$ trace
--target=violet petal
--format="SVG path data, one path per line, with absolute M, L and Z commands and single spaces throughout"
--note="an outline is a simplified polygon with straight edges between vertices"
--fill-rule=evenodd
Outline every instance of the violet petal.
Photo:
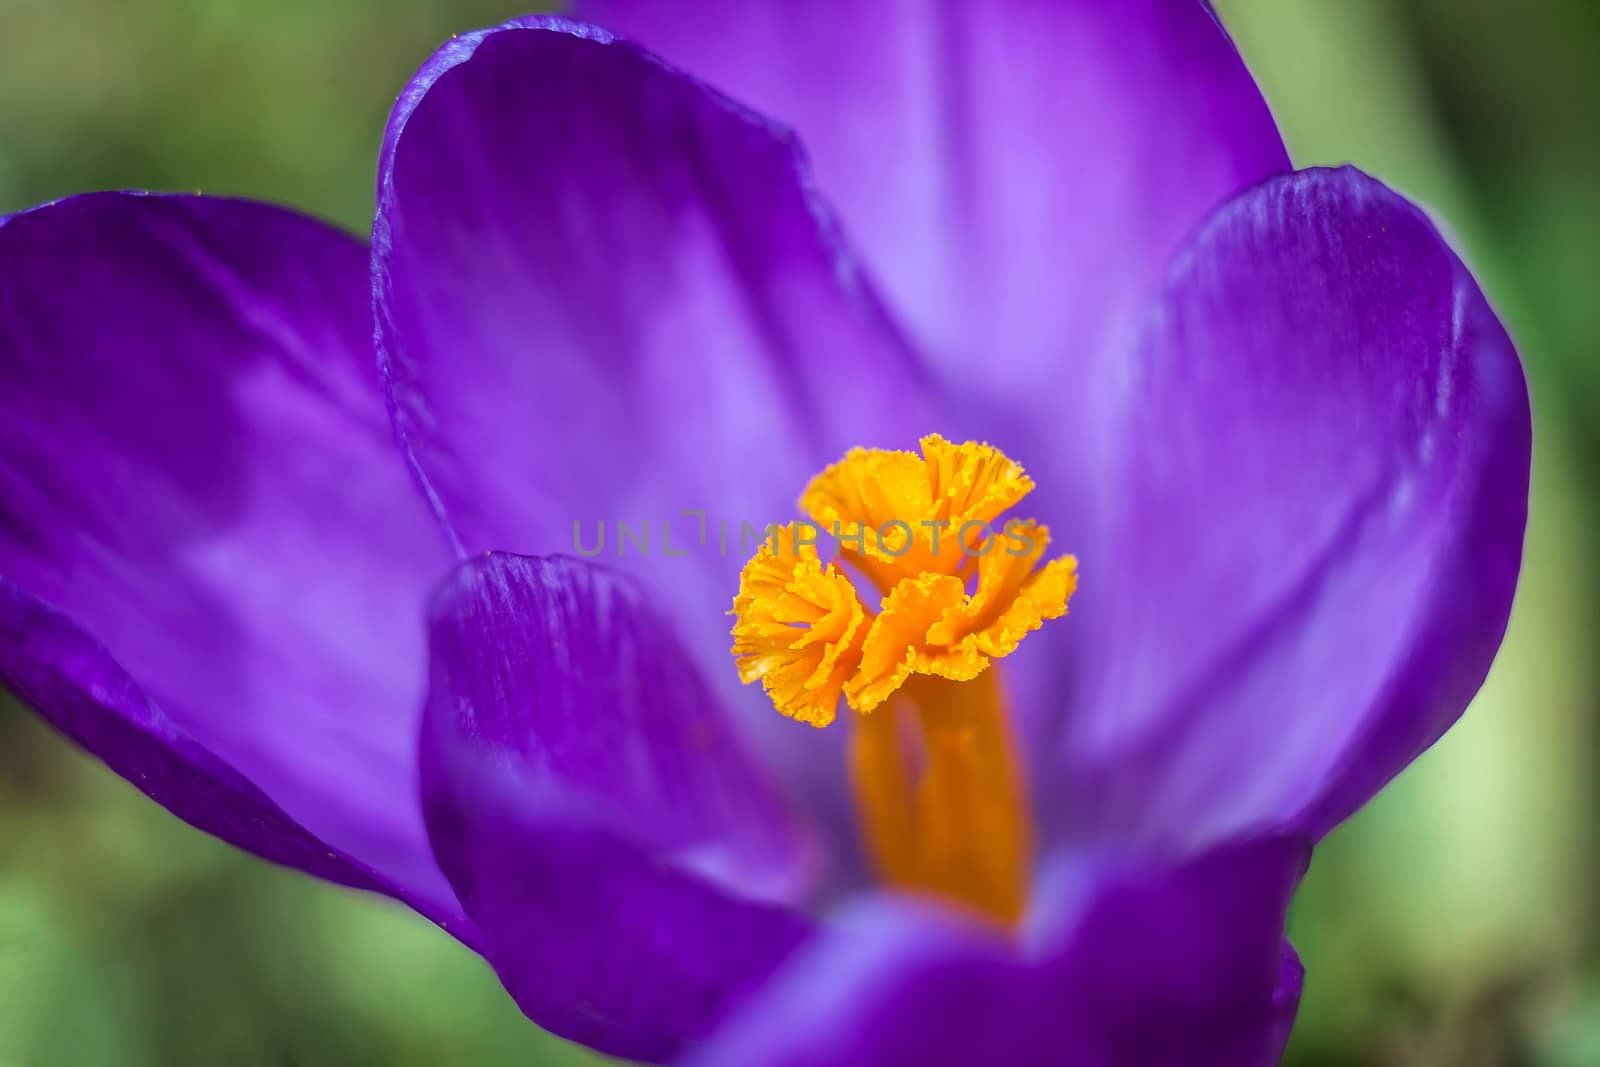
M 1023 1065 L 1081 1064 L 1090 1067 L 1266 1067 L 1279 1051 L 1285 995 L 1280 990 L 1285 912 L 1308 855 L 1303 843 L 1281 837 L 1225 847 L 1175 870 L 1144 862 L 1077 861 L 1053 873 L 1038 892 L 1047 895 L 1019 950 L 990 929 L 967 925 L 944 909 L 895 897 L 866 902 L 797 955 L 789 967 L 693 1061 L 700 1067 L 789 1067 L 996 1062 Z
M 707 674 L 773 763 L 818 797 L 842 797 L 840 734 L 805 730 L 777 715 L 758 690 L 740 690 L 729 654 L 728 611 L 743 565 L 767 523 L 791 520 L 807 480 L 854 445 L 907 447 L 931 427 L 921 399 L 921 374 L 886 323 L 818 195 L 791 136 L 631 45 L 567 19 L 532 16 L 450 41 L 422 67 L 393 112 L 381 162 L 373 266 L 379 342 L 402 435 L 446 522 L 466 553 L 490 548 L 541 554 L 591 552 L 646 579 Z M 623 522 L 650 547 L 624 547 Z
M 1237 192 L 1289 166 L 1270 114 L 1241 59 L 1207 6 L 1190 0 L 951 0 L 941 3 L 900 0 L 850 5 L 752 0 L 578 0 L 578 13 L 644 44 L 741 100 L 793 126 L 815 161 L 818 178 L 904 321 L 955 385 L 1047 426 L 1062 422 L 1061 404 L 1079 394 L 1074 377 L 1142 297 L 1159 282 L 1171 253 L 1210 210 Z M 988 425 L 1025 464 L 1034 459 L 1003 432 L 1017 428 L 1013 419 Z
M 1517 353 L 1467 270 L 1420 211 L 1358 170 L 1312 170 L 1266 183 L 1225 207 L 1189 245 L 1152 314 L 1143 346 L 1107 381 L 1097 469 L 1107 480 L 1099 499 L 1113 502 L 1100 541 L 1084 547 L 1083 581 L 1074 609 L 1086 645 L 1081 702 L 1075 706 L 1059 811 L 1102 832 L 1199 844 L 1254 826 L 1288 826 L 1318 837 L 1361 804 L 1454 722 L 1480 685 L 1503 635 L 1518 574 L 1526 516 L 1531 441 L 1528 396 Z
M 179 815 L 247 849 L 345 882 L 347 861 L 372 872 L 435 918 L 451 920 L 457 905 L 428 848 L 416 793 L 415 750 L 426 590 L 449 559 L 394 443 L 373 366 L 362 244 L 322 224 L 267 205 L 208 198 L 95 193 L 0 220 L 0 382 L 8 402 L 0 430 L 0 572 L 6 580 L 4 681 L 48 719 Z M 325 857 L 307 854 L 311 838 L 326 843 Z
M 695 668 L 631 578 L 579 560 L 489 554 L 466 562 L 435 596 L 431 626 L 430 689 L 423 744 L 424 801 L 436 854 L 485 940 L 485 954 L 523 1010 L 541 1026 L 614 1055 L 663 1059 L 703 1035 L 782 960 L 805 933 L 808 921 L 784 903 L 805 893 L 812 858 L 809 843 L 785 806 L 741 748 Z

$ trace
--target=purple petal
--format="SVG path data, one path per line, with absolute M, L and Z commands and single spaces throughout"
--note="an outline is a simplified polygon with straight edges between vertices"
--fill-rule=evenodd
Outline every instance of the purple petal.
M 1272 997 L 1272 1010 L 1271 1035 L 1268 1044 L 1272 1051 L 1271 1062 L 1277 1062 L 1281 1057 L 1288 1043 L 1298 1011 L 1304 987 L 1305 969 L 1297 951 L 1286 941 L 1282 948 L 1278 981 Z
M 1311 171 L 1273 181 L 1228 205 L 1199 234 L 1178 263 L 1142 346 L 1109 382 L 1100 468 L 1111 505 L 1104 542 L 1085 548 L 1084 585 L 1073 607 L 1090 644 L 1085 699 L 1073 727 L 1066 807 L 1102 831 L 1196 843 L 1258 825 L 1287 825 L 1318 837 L 1362 803 L 1453 723 L 1479 686 L 1503 635 L 1518 573 L 1527 508 L 1530 444 L 1529 400 L 1517 355 L 1473 279 L 1421 212 L 1357 170 Z
M 557 553 L 592 549 L 605 522 L 604 558 L 643 577 L 673 617 L 693 654 L 764 750 L 818 796 L 842 797 L 838 776 L 840 733 L 809 730 L 775 714 L 758 691 L 738 691 L 725 614 L 755 540 L 740 529 L 792 519 L 806 480 L 855 445 L 907 446 L 926 430 L 918 377 L 835 234 L 790 136 L 629 45 L 564 19 L 529 18 L 452 41 L 426 63 L 397 105 L 381 161 L 373 270 L 382 350 L 401 433 L 462 548 Z M 624 545 L 618 523 L 646 529 L 651 554 Z
M 389 892 L 378 876 L 316 838 L 288 816 L 252 784 L 174 725 L 102 648 L 70 620 L 7 581 L 0 578 L 0 669 L 6 682 L 26 702 L 41 709 L 58 729 L 103 758 L 114 770 L 185 821 L 265 858 L 344 885 Z
M 420 704 L 423 606 L 428 583 L 448 559 L 393 442 L 372 364 L 364 250 L 357 241 L 313 221 L 264 205 L 212 199 L 101 194 L 60 202 L 0 221 L 0 381 L 7 412 L 0 424 L 0 571 L 5 578 L 0 678 L 64 731 L 182 817 L 264 856 L 342 881 L 372 882 L 345 869 L 368 869 L 435 918 L 451 919 L 457 906 L 428 849 L 415 787 L 415 725 Z
M 631 37 L 795 129 L 815 160 L 819 179 L 897 310 L 958 387 L 1053 426 L 1082 362 L 1105 344 L 1124 315 L 1159 281 L 1172 252 L 1210 210 L 1241 189 L 1289 168 L 1281 140 L 1252 79 L 1211 11 L 1197 0 L 1017 0 L 929 3 L 906 0 L 851 6 L 771 0 L 579 0 L 580 13 Z M 1015 423 L 986 425 L 1014 449 Z
M 1175 871 L 1116 863 L 1057 872 L 1047 890 L 1052 908 L 1016 948 L 989 930 L 961 925 L 951 913 L 898 900 L 879 900 L 860 908 L 805 950 L 695 1061 L 701 1067 L 776 1067 L 988 1063 L 1106 1067 L 1247 1067 L 1275 1062 L 1282 1020 L 1280 980 L 1287 901 L 1304 868 L 1306 849 L 1294 841 L 1278 839 L 1223 849 Z
M 737 743 L 693 665 L 631 579 L 579 560 L 492 555 L 468 561 L 440 591 L 432 607 L 430 688 L 422 753 L 424 801 L 436 854 L 485 941 L 485 953 L 522 1009 L 543 1027 L 615 1055 L 664 1059 L 712 1027 L 747 990 L 764 979 L 806 933 L 806 920 L 781 902 L 804 892 L 812 854 L 789 813 Z

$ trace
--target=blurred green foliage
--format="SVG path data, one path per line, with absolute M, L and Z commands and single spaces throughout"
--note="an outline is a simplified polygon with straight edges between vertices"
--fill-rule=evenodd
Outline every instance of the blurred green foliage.
M 1525 575 L 1506 648 L 1466 721 L 1320 850 L 1291 923 L 1311 975 L 1289 1062 L 1302 1065 L 1600 1065 L 1600 969 L 1596 933 L 1596 531 L 1600 453 L 1600 304 L 1591 293 L 1600 272 L 1600 5 L 1584 0 L 1515 5 L 1433 0 L 1218 0 L 1217 5 L 1263 85 L 1300 165 L 1353 161 L 1425 204 L 1457 239 L 1517 338 L 1533 379 L 1537 434 L 1534 504 Z M 400 1065 L 588 1062 L 588 1058 L 528 1026 L 478 959 L 401 909 L 258 863 L 179 824 L 10 704 L 0 700 L 0 1065 Z M 414 66 L 448 34 L 518 13 L 498 0 L 276 0 L 0 0 L 0 212 L 92 187 L 195 189 L 285 201 L 364 233 L 370 218 L 374 158 L 389 105 Z

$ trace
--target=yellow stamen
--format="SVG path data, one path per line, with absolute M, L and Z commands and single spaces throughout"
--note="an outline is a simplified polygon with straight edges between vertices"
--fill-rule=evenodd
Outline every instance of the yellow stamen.
M 841 554 L 868 574 L 884 592 L 889 591 L 900 578 L 925 572 L 955 573 L 972 562 L 971 550 L 985 527 L 1035 487 L 1020 467 L 992 446 L 970 442 L 958 446 L 934 434 L 921 440 L 922 456 L 902 451 L 856 449 L 812 480 L 801 498 L 800 507 L 825 531 L 841 535 Z
M 833 722 L 844 683 L 859 663 L 861 638 L 865 630 L 865 612 L 848 577 L 832 564 L 823 569 L 814 547 L 791 524 L 774 532 L 744 569 L 732 612 L 736 617 L 733 652 L 743 683 L 760 680 L 776 706 L 786 715 L 820 727 Z
M 824 566 L 795 523 L 778 530 L 745 567 L 734 606 L 734 652 L 743 681 L 760 679 L 780 712 L 820 727 L 834 720 L 840 696 L 858 713 L 851 760 L 857 806 L 869 852 L 885 881 L 906 888 L 933 891 L 1008 923 L 1024 911 L 1031 858 L 1031 829 L 1020 767 L 992 662 L 1013 652 L 1026 634 L 1064 613 L 1076 585 L 1076 561 L 1068 555 L 1039 566 L 1050 541 L 1047 528 L 1030 520 L 995 521 L 1034 487 L 1020 467 L 992 446 L 970 442 L 958 445 L 930 435 L 915 453 L 856 449 L 811 482 L 800 507 L 840 543 L 840 555 L 875 584 L 882 598 L 876 613 L 867 612 L 848 577 L 835 564 Z

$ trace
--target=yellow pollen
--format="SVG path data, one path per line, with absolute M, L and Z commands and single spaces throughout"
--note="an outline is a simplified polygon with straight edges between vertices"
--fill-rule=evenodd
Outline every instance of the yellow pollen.
M 976 559 L 969 551 L 997 518 L 1035 488 L 1020 466 L 992 446 L 971 442 L 955 446 L 935 434 L 921 439 L 922 456 L 902 451 L 856 449 L 812 480 L 799 505 L 824 532 L 840 531 L 841 555 L 856 565 L 886 593 L 902 578 L 926 572 L 957 573 Z
M 867 848 L 885 882 L 936 893 L 1010 924 L 1023 913 L 1031 859 L 1031 820 L 1000 686 L 989 668 L 1047 620 L 1064 615 L 1077 582 L 1076 559 L 1067 555 L 1042 564 L 1050 540 L 1048 528 L 1031 520 L 999 518 L 1035 487 L 1019 465 L 992 446 L 928 436 L 916 452 L 856 449 L 812 480 L 799 504 L 813 522 L 776 527 L 744 569 L 734 604 L 733 652 L 743 682 L 759 679 L 780 713 L 819 727 L 835 720 L 841 696 L 856 713 L 851 760 L 858 812 Z M 865 607 L 849 577 L 834 563 L 823 564 L 814 547 L 819 534 L 837 541 L 840 557 L 871 581 L 880 596 L 876 612 Z
M 736 617 L 733 651 L 742 682 L 759 681 L 782 713 L 818 727 L 832 723 L 845 682 L 857 668 L 867 616 L 849 579 L 833 564 L 823 567 L 813 546 L 797 532 L 797 523 L 775 529 L 744 569 L 732 612 Z

